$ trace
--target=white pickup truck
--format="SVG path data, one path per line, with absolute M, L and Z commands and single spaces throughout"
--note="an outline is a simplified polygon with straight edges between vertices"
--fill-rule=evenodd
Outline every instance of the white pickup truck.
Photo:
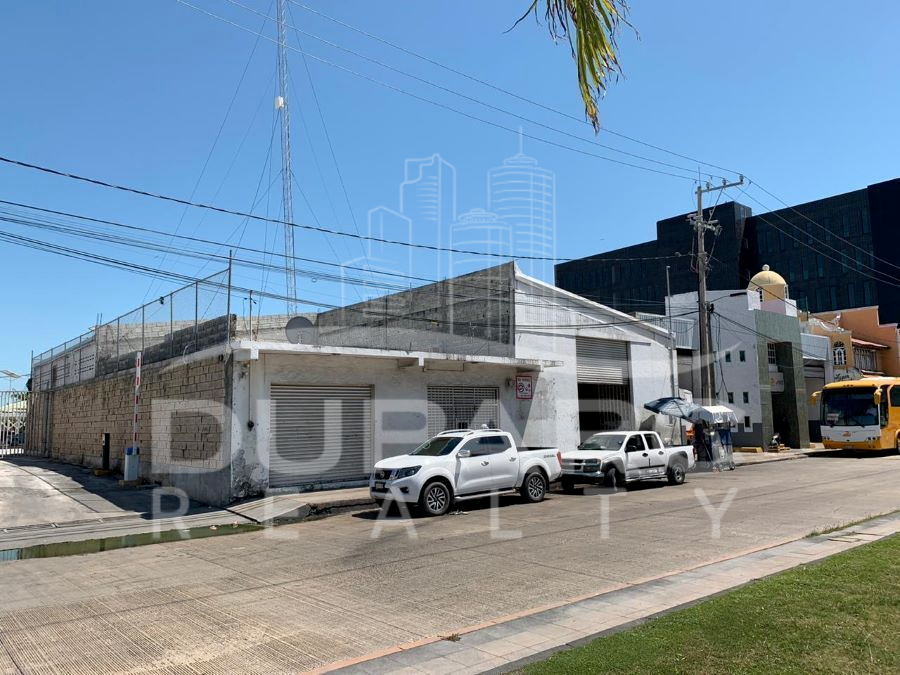
M 370 482 L 370 494 L 379 506 L 388 500 L 418 505 L 424 513 L 434 516 L 443 515 L 454 502 L 486 496 L 519 493 L 528 502 L 542 502 L 550 483 L 558 479 L 561 472 L 560 452 L 555 448 L 531 448 L 517 447 L 511 435 L 498 429 L 446 431 L 430 439 L 408 454 L 390 457 L 376 463 Z
M 633 481 L 667 478 L 670 484 L 679 485 L 685 481 L 686 473 L 696 464 L 696 454 L 693 446 L 666 447 L 656 432 L 620 432 L 595 433 L 582 443 L 576 450 L 563 453 L 561 484 L 564 491 L 571 491 L 577 483 L 602 483 L 610 487 L 623 485 Z

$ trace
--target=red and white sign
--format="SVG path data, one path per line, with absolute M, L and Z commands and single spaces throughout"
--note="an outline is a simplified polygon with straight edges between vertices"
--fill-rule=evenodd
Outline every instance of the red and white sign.
M 522 400 L 529 400 L 533 398 L 533 378 L 529 375 L 519 375 L 515 377 L 516 394 L 516 398 Z

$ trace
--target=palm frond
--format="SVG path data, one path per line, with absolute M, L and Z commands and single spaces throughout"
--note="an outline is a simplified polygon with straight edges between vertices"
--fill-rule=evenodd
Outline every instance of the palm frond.
M 577 66 L 578 84 L 585 108 L 585 113 L 596 131 L 600 129 L 598 105 L 606 89 L 608 81 L 622 72 L 618 58 L 618 46 L 617 39 L 622 25 L 631 26 L 627 19 L 629 9 L 626 0 L 543 0 L 546 6 L 544 16 L 550 35 L 554 40 L 567 39 Z M 516 25 L 532 13 L 537 20 L 541 0 L 532 0 L 528 10 L 516 21 Z

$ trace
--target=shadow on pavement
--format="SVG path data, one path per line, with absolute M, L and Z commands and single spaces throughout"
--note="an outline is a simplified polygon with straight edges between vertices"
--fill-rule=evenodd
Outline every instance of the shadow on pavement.
M 897 455 L 897 449 L 877 450 L 860 450 L 850 449 L 836 450 L 831 449 L 827 450 L 812 450 L 806 453 L 809 458 L 831 458 L 854 459 L 881 458 L 893 456 Z
M 0 469 L 6 466 L 5 473 L 10 473 L 14 484 L 26 483 L 29 487 L 25 489 L 9 490 L 0 490 L 0 513 L 11 512 L 23 507 L 22 492 L 33 492 L 46 507 L 46 521 L 56 523 L 77 520 L 72 515 L 78 513 L 83 518 L 94 518 L 101 514 L 105 516 L 138 516 L 143 519 L 151 519 L 175 516 L 181 503 L 178 496 L 169 494 L 157 495 L 158 512 L 154 513 L 154 488 L 159 486 L 150 484 L 136 488 L 120 486 L 117 477 L 107 476 L 94 476 L 92 469 L 25 455 L 3 457 L 0 461 Z M 218 510 L 205 504 L 191 500 L 186 515 L 212 512 Z M 69 518 L 56 518 L 51 502 L 64 507 L 59 511 L 69 514 Z M 70 509 L 64 506 L 71 503 Z

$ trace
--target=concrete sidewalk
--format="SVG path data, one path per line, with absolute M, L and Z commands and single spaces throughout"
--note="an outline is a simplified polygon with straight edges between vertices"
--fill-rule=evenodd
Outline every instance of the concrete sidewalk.
M 812 448 L 795 449 L 791 449 L 781 452 L 762 452 L 758 453 L 742 452 L 735 452 L 733 456 L 737 466 L 745 466 L 773 462 L 807 458 L 811 456 L 832 454 L 839 455 L 847 453 L 847 451 L 838 449 L 826 449 L 819 447 L 810 447 Z
M 421 641 L 335 664 L 311 673 L 339 672 L 347 674 L 410 673 L 503 673 L 546 658 L 556 652 L 583 644 L 608 634 L 621 631 L 753 581 L 857 547 L 900 532 L 900 514 L 894 514 L 827 534 L 789 542 L 664 576 L 622 585 L 619 589 L 517 614 L 461 630 L 452 636 Z
M 278 524 L 329 515 L 373 504 L 367 488 L 284 494 L 255 498 L 224 508 L 218 508 L 191 501 L 184 516 L 172 517 L 179 510 L 180 500 L 176 495 L 160 493 L 154 497 L 155 486 L 121 487 L 115 478 L 94 476 L 90 469 L 34 457 L 19 455 L 0 459 L 0 551 L 8 552 L 30 547 L 207 528 L 234 526 Z M 16 559 L 10 552 L 6 559 Z

